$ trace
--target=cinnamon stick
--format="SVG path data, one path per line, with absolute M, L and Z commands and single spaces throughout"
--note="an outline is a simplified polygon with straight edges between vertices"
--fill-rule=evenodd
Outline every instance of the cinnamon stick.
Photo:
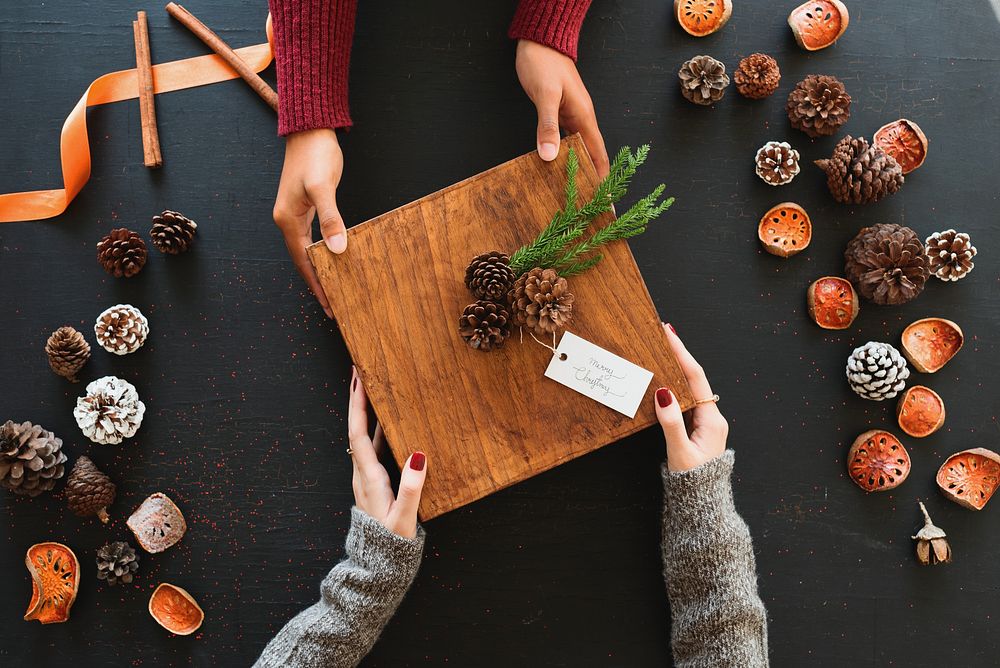
M 149 168 L 159 168 L 162 164 L 162 160 L 156 120 L 147 16 L 145 11 L 139 11 L 137 20 L 132 23 L 133 28 L 136 58 L 136 66 L 138 86 L 144 161 L 144 165 Z
M 278 97 L 276 92 L 261 78 L 254 71 L 244 60 L 215 33 L 187 10 L 174 2 L 166 4 L 166 10 L 169 14 L 180 22 L 217 54 L 225 60 L 251 87 L 262 98 L 276 111 L 278 107 Z

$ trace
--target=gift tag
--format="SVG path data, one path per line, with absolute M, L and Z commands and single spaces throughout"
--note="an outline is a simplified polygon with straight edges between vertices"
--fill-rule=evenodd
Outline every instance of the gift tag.
M 633 419 L 654 374 L 568 331 L 562 337 L 544 375 L 576 391 Z

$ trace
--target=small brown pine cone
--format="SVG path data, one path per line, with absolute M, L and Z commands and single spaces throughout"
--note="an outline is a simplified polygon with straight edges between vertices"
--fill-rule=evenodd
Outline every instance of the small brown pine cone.
M 707 55 L 699 55 L 683 63 L 678 72 L 682 94 L 687 100 L 700 105 L 710 105 L 722 99 L 730 80 L 725 71 L 725 64 Z
M 845 253 L 845 275 L 855 286 L 861 295 L 879 305 L 899 305 L 916 298 L 923 290 L 930 273 L 923 245 L 913 229 L 895 224 L 878 224 L 863 228 L 848 244 Z
M 966 276 L 975 266 L 973 260 L 977 253 L 977 249 L 971 243 L 970 236 L 966 233 L 960 233 L 953 229 L 940 232 L 935 232 L 925 240 L 925 251 L 928 258 L 930 271 L 938 278 L 945 281 L 956 281 Z
M 125 228 L 118 228 L 113 230 L 99 241 L 97 245 L 97 254 L 98 260 L 104 269 L 110 274 L 118 278 L 135 276 L 141 271 L 147 259 L 147 246 L 139 234 Z
M 91 352 L 89 344 L 80 332 L 69 326 L 64 326 L 53 332 L 47 341 L 45 349 L 51 369 L 57 374 L 66 378 L 72 382 L 78 382 L 76 375 L 90 358 Z
M 857 204 L 872 203 L 897 192 L 904 182 L 904 177 L 900 165 L 878 145 L 870 146 L 864 138 L 857 138 L 847 135 L 837 143 L 830 158 L 814 161 L 826 173 L 828 187 L 837 202 Z
M 501 302 L 505 297 L 516 277 L 509 265 L 509 256 L 499 251 L 492 251 L 475 256 L 466 269 L 465 280 L 466 287 L 479 299 Z
M 763 99 L 774 93 L 778 87 L 780 80 L 780 70 L 776 60 L 767 54 L 759 53 L 754 53 L 742 59 L 734 73 L 733 78 L 738 92 L 745 97 L 752 99 Z
M 98 344 L 109 352 L 119 355 L 123 355 L 134 352 L 144 344 L 149 333 L 148 320 L 140 310 L 134 306 L 123 304 L 118 304 L 107 309 L 99 315 L 95 324 L 95 334 Z
M 105 581 L 113 587 L 119 581 L 126 584 L 131 583 L 139 565 L 139 557 L 134 548 L 124 542 L 120 541 L 106 544 L 99 549 L 96 556 L 96 561 L 98 572 L 97 578 Z
M 510 323 L 509 312 L 504 305 L 494 302 L 483 300 L 479 300 L 467 306 L 460 318 L 459 327 L 460 334 L 470 347 L 486 352 L 501 347 L 510 333 Z
M 74 465 L 66 484 L 66 497 L 70 510 L 75 514 L 83 517 L 95 515 L 104 523 L 108 522 L 109 517 L 106 510 L 114 501 L 116 494 L 116 487 L 109 477 L 99 470 L 89 457 L 81 456 Z
M 572 319 L 574 296 L 569 290 L 567 280 L 551 269 L 534 268 L 518 278 L 509 294 L 509 299 L 513 313 L 514 324 L 524 327 L 541 336 L 551 334 L 566 327 Z
M 51 432 L 29 422 L 17 423 L 9 420 L 0 426 L 0 487 L 8 489 L 16 494 L 34 497 L 53 488 L 57 480 L 63 477 L 67 458 L 62 449 L 63 441 Z
M 193 242 L 197 228 L 197 224 L 180 213 L 166 209 L 160 214 L 153 217 L 150 235 L 153 245 L 161 252 L 174 255 L 182 253 L 188 250 Z
M 769 185 L 777 186 L 789 183 L 800 172 L 799 153 L 786 142 L 769 141 L 759 149 L 756 155 L 756 174 Z
M 810 75 L 800 81 L 790 93 L 786 105 L 786 110 L 792 127 L 802 131 L 811 137 L 831 135 L 850 118 L 850 110 L 851 98 L 842 82 L 837 77 L 822 75 Z

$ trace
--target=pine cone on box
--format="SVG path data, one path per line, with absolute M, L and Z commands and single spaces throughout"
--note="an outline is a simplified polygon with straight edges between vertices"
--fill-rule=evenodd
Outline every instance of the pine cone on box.
M 925 240 L 925 252 L 928 258 L 930 272 L 943 281 L 957 281 L 966 276 L 975 266 L 973 260 L 977 253 L 976 247 L 971 244 L 970 236 L 966 233 L 959 233 L 952 229 L 939 232 L 935 232 Z
M 118 228 L 113 230 L 99 241 L 97 245 L 97 253 L 98 261 L 107 272 L 118 278 L 134 276 L 140 272 L 147 260 L 147 250 L 145 242 L 139 234 L 125 228 Z
M 135 387 L 126 381 L 113 376 L 106 376 L 92 382 L 86 387 L 87 395 L 78 398 L 74 412 L 74 416 L 83 433 L 93 442 L 101 444 L 119 444 L 126 438 L 132 437 L 140 427 L 146 406 L 140 401 Z
M 778 87 L 780 80 L 780 71 L 777 61 L 771 56 L 761 53 L 754 53 L 742 59 L 733 74 L 733 78 L 738 92 L 749 99 L 763 99 L 774 93 Z
M 80 456 L 76 462 L 67 480 L 66 487 L 66 497 L 70 510 L 78 516 L 84 517 L 95 515 L 105 524 L 110 520 L 106 509 L 114 502 L 116 495 L 116 487 L 109 477 L 99 470 L 90 458 L 86 456 Z
M 460 318 L 459 327 L 460 334 L 470 347 L 477 350 L 488 352 L 502 346 L 510 332 L 510 319 L 508 310 L 504 305 L 486 300 L 480 300 L 467 306 Z
M 769 141 L 757 151 L 756 158 L 756 174 L 767 183 L 773 186 L 783 185 L 789 183 L 800 172 L 799 153 L 786 142 Z
M 878 146 L 870 146 L 864 138 L 857 138 L 847 135 L 836 146 L 830 159 L 815 160 L 815 164 L 826 172 L 828 187 L 837 202 L 859 204 L 875 202 L 898 191 L 904 182 L 901 166 Z
M 725 71 L 725 64 L 707 55 L 699 55 L 683 63 L 678 73 L 680 81 L 682 95 L 688 100 L 698 105 L 710 105 L 722 99 L 730 80 Z
M 802 131 L 811 137 L 831 135 L 850 118 L 850 110 L 851 98 L 842 82 L 837 77 L 822 75 L 809 75 L 795 86 L 788 96 L 786 110 L 792 127 Z
M 91 357 L 91 350 L 88 343 L 81 333 L 71 326 L 63 326 L 51 334 L 47 341 L 45 349 L 51 369 L 57 374 L 66 378 L 72 382 L 78 382 L 76 375 Z
M 99 315 L 95 324 L 95 334 L 98 342 L 106 351 L 119 355 L 123 355 L 134 352 L 140 348 L 145 342 L 149 332 L 148 320 L 136 307 L 124 304 L 118 304 L 107 309 Z
M 98 579 L 107 581 L 109 585 L 114 586 L 119 581 L 126 584 L 130 583 L 138 569 L 139 556 L 134 549 L 128 543 L 121 541 L 107 543 L 98 550 L 96 558 L 98 573 Z
M 516 277 L 509 265 L 510 259 L 508 255 L 499 251 L 492 251 L 475 256 L 466 269 L 465 280 L 466 287 L 479 299 L 502 302 Z
M 852 389 L 863 398 L 876 401 L 894 398 L 903 389 L 910 373 L 905 359 L 896 348 L 887 343 L 869 342 L 853 351 L 847 362 L 847 378 Z
M 197 228 L 197 224 L 177 211 L 166 210 L 153 218 L 150 233 L 153 246 L 163 253 L 176 255 L 188 250 L 193 242 Z
M 552 269 L 534 268 L 517 279 L 509 294 L 514 324 L 527 328 L 540 336 L 546 336 L 566 327 L 573 317 L 574 296 L 569 290 L 568 281 Z
M 878 224 L 862 229 L 848 244 L 845 254 L 845 275 L 854 285 L 861 295 L 880 305 L 896 305 L 905 303 L 917 297 L 923 290 L 929 275 L 928 263 L 924 251 L 924 245 L 912 229 L 894 224 Z
M 27 422 L 19 424 L 9 420 L 0 427 L 0 486 L 10 490 L 16 494 L 34 497 L 53 488 L 57 479 L 63 478 L 67 458 L 62 449 L 62 440 L 40 426 Z

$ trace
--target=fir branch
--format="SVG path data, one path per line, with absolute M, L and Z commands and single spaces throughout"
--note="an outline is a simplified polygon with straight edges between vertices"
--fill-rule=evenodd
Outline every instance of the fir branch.
M 514 272 L 519 275 L 525 271 L 540 265 L 542 260 L 553 251 L 549 249 L 564 236 L 567 229 L 575 222 L 577 215 L 577 201 L 579 197 L 577 179 L 579 164 L 578 157 L 574 149 L 570 148 L 568 153 L 566 169 L 567 173 L 567 181 L 565 191 L 565 203 L 563 209 L 557 211 L 546 227 L 532 243 L 521 247 L 511 256 L 510 265 Z M 562 248 L 567 242 L 563 241 L 557 248 Z
M 603 255 L 599 253 L 585 260 L 578 262 L 558 271 L 559 275 L 564 278 L 579 274 L 595 266 L 603 259 Z

